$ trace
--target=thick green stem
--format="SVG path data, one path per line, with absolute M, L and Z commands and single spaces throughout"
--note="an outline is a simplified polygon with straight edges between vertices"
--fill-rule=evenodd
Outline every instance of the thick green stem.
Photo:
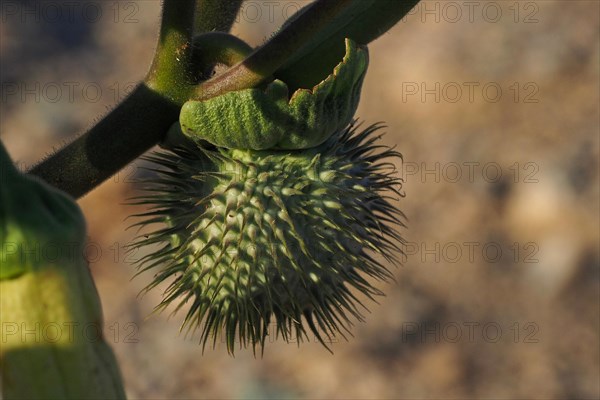
M 86 133 L 33 168 L 30 173 L 39 177 L 48 183 L 66 192 L 75 198 L 79 198 L 103 182 L 160 141 L 172 123 L 178 119 L 180 104 L 168 100 L 143 84 L 139 84 L 127 98 Z
M 340 57 L 334 54 L 344 44 L 340 38 L 349 36 L 363 45 L 380 35 L 402 17 L 419 0 L 318 0 L 299 13 L 268 42 L 226 72 L 199 85 L 193 85 L 201 66 L 192 64 L 198 55 L 193 55 L 192 36 L 195 22 L 197 32 L 218 29 L 225 30 L 230 27 L 242 1 L 197 0 L 164 0 L 160 37 L 154 60 L 145 84 L 140 84 L 132 94 L 94 127 L 66 147 L 32 169 L 31 173 L 77 198 L 86 193 L 163 139 L 171 124 L 177 120 L 180 107 L 190 98 L 207 99 L 228 92 L 257 86 L 272 77 L 286 77 L 286 83 L 307 88 L 306 83 L 319 77 L 322 71 L 328 72 Z M 198 15 L 194 22 L 194 7 L 198 4 Z M 312 60 L 306 66 L 305 58 Z M 240 55 L 233 54 L 230 61 Z M 371 6 L 365 8 L 363 1 Z
M 243 0 L 197 0 L 196 5 L 196 16 L 194 26 L 194 33 L 201 33 L 217 31 L 222 32 L 229 32 L 235 20 Z
M 192 64 L 194 68 L 198 68 L 200 72 L 197 77 L 197 82 L 203 81 L 209 78 L 216 63 L 230 67 L 244 60 L 253 50 L 251 46 L 236 36 L 223 32 L 209 32 L 194 36 L 193 47 Z
M 298 88 L 311 88 L 330 74 L 345 52 L 344 39 L 349 38 L 362 45 L 366 45 L 386 32 L 405 16 L 420 0 L 353 0 L 350 6 L 337 15 L 333 21 L 323 30 L 304 43 L 302 48 L 298 49 L 274 75 L 278 79 L 284 81 L 292 91 Z
M 257 86 L 268 78 L 296 52 L 303 44 L 311 39 L 325 27 L 341 12 L 352 3 L 352 0 L 317 0 L 291 24 L 287 28 L 282 30 L 264 45 L 258 49 L 242 62 L 236 65 L 225 72 L 199 85 L 195 91 L 194 99 L 203 100 L 228 92 L 240 90 Z
M 194 32 L 197 34 L 212 34 L 225 33 L 229 32 L 232 26 L 235 21 L 243 0 L 230 0 L 226 1 L 220 0 L 197 0 L 196 5 L 196 16 L 194 26 Z M 199 67 L 195 74 L 194 84 L 210 78 L 211 74 L 214 69 L 215 63 L 206 63 L 207 56 L 201 52 L 203 51 L 195 47 L 193 54 L 193 65 Z
M 193 32 L 193 19 L 195 0 L 164 0 L 160 33 L 154 60 L 146 79 L 146 83 L 139 84 L 131 94 L 93 127 L 81 136 L 28 171 L 76 198 L 81 197 L 162 140 L 172 123 L 178 119 L 179 109 L 188 98 L 188 94 L 193 87 L 188 78 L 192 51 L 191 41 Z
M 232 66 L 239 62 L 243 61 L 248 55 L 252 53 L 253 48 L 241 39 L 228 33 L 220 32 L 211 32 L 195 36 L 193 42 L 194 51 L 193 55 L 194 65 L 205 65 L 209 63 L 213 63 L 222 64 L 228 66 Z
M 190 71 L 192 52 L 192 42 L 195 4 L 195 0 L 164 0 L 159 39 L 154 59 L 145 81 L 149 87 L 162 94 L 178 104 L 186 101 L 191 90 L 192 75 Z

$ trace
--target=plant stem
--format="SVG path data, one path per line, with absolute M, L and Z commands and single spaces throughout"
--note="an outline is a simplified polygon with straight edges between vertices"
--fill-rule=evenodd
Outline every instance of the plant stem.
M 128 97 L 87 132 L 33 168 L 29 173 L 37 176 L 57 188 L 68 193 L 75 198 L 79 198 L 103 182 L 160 141 L 173 122 L 177 120 L 180 109 L 180 105 L 167 99 L 144 84 L 139 84 Z
M 180 107 L 187 99 L 192 86 L 187 79 L 192 50 L 193 19 L 195 0 L 164 0 L 159 38 L 155 56 L 145 82 L 138 85 L 131 94 L 93 127 L 69 144 L 31 169 L 29 173 L 38 177 L 75 198 L 79 198 L 100 184 L 160 141 L 173 122 L 177 121 Z
M 144 83 L 138 85 L 132 94 L 87 132 L 58 152 L 34 167 L 30 172 L 76 198 L 85 194 L 163 139 L 170 126 L 178 119 L 179 110 L 184 102 L 192 98 L 207 99 L 231 91 L 254 87 L 269 79 L 284 66 L 288 72 L 298 71 L 298 50 L 303 56 L 317 57 L 317 69 L 329 68 L 318 59 L 318 55 L 328 51 L 330 45 L 318 46 L 321 40 L 335 41 L 335 35 L 345 35 L 346 30 L 357 31 L 356 27 L 346 28 L 350 25 L 361 24 L 357 1 L 365 1 L 378 7 L 367 20 L 371 21 L 361 30 L 359 43 L 375 38 L 407 12 L 419 0 L 317 0 L 292 19 L 271 40 L 224 73 L 198 85 L 193 84 L 202 67 L 194 64 L 197 55 L 193 55 L 192 36 L 194 29 L 194 9 L 198 3 L 199 13 L 195 21 L 197 30 L 229 29 L 241 4 L 241 0 L 222 1 L 216 0 L 164 0 L 159 42 L 152 65 Z M 386 17 L 386 9 L 395 11 L 391 18 Z M 319 52 L 307 50 L 317 48 Z
M 194 100 L 204 100 L 231 91 L 235 91 L 257 86 L 269 77 L 307 41 L 317 34 L 322 29 L 337 15 L 352 3 L 352 0 L 317 0 L 295 20 L 265 44 L 254 52 L 242 62 L 237 64 L 225 72 L 197 86 L 195 91 Z
M 195 36 L 193 41 L 194 53 L 193 52 L 194 65 L 205 65 L 209 63 L 213 63 L 222 64 L 228 66 L 232 66 L 239 62 L 243 61 L 248 55 L 252 53 L 253 48 L 241 39 L 228 33 L 220 32 L 211 32 Z
M 243 0 L 230 0 L 226 1 L 220 0 L 197 0 L 196 5 L 196 12 L 194 26 L 194 32 L 197 34 L 207 34 L 228 33 L 236 19 Z M 209 79 L 214 69 L 215 63 L 204 63 L 206 57 L 201 50 L 194 48 L 192 62 L 194 67 L 198 67 L 194 75 L 194 83 Z
M 194 33 L 201 33 L 217 31 L 222 32 L 229 32 L 237 16 L 243 0 L 197 0 L 196 5 L 196 16 L 194 24 Z
M 159 39 L 153 62 L 145 81 L 150 88 L 164 95 L 174 102 L 183 104 L 188 98 L 188 94 L 192 88 L 190 82 L 192 81 L 190 71 L 192 51 L 191 41 L 192 42 L 195 4 L 195 0 L 164 0 Z
M 399 21 L 417 4 L 420 0 L 353 0 L 351 5 L 336 16 L 332 23 L 304 44 L 302 48 L 297 50 L 293 56 L 288 59 L 282 68 L 278 69 L 274 76 L 286 83 L 291 91 L 301 88 L 311 88 L 327 77 L 345 54 L 344 38 L 349 38 L 362 45 L 366 45 L 387 31 Z
M 228 33 L 215 31 L 209 32 L 194 36 L 193 43 L 192 65 L 199 70 L 196 78 L 196 82 L 204 81 L 210 77 L 215 65 L 220 64 L 230 67 L 244 60 L 254 49 L 241 39 Z

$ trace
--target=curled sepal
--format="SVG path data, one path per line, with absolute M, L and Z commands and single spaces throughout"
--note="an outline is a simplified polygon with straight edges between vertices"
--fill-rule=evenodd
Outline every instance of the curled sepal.
M 221 147 L 254 150 L 277 149 L 308 149 L 322 144 L 335 132 L 343 128 L 351 121 L 359 102 L 360 92 L 368 64 L 368 53 L 366 47 L 360 47 L 350 39 L 346 39 L 346 53 L 343 59 L 334 69 L 332 74 L 311 89 L 297 89 L 288 100 L 288 90 L 284 82 L 276 80 L 269 84 L 266 89 L 254 88 L 231 92 L 203 101 L 187 101 L 182 108 L 179 121 L 183 134 L 197 142 L 204 140 Z

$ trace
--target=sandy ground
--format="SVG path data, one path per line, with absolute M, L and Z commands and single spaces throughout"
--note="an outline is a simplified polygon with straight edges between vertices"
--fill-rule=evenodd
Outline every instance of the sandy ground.
M 122 203 L 137 192 L 132 183 L 143 163 L 135 162 L 79 202 L 88 220 L 91 266 L 104 306 L 107 337 L 117 353 L 130 398 L 444 398 L 596 398 L 600 397 L 599 300 L 599 59 L 599 5 L 598 1 L 471 2 L 425 1 L 411 15 L 370 46 L 371 62 L 357 116 L 366 123 L 386 121 L 384 142 L 402 152 L 405 161 L 396 167 L 405 180 L 399 205 L 408 218 L 404 265 L 394 271 L 397 282 L 377 285 L 388 295 L 371 306 L 366 323 L 356 324 L 351 340 L 332 343 L 333 356 L 314 341 L 300 345 L 269 342 L 263 358 L 254 358 L 250 349 L 229 357 L 223 344 L 202 354 L 196 340 L 177 334 L 182 316 L 149 315 L 161 292 L 135 297 L 152 276 L 133 277 L 136 268 L 122 248 L 133 238 L 125 218 L 136 210 Z M 64 2 L 10 3 L 17 8 L 3 8 L 0 29 L 2 95 L 0 136 L 13 157 L 26 167 L 97 120 L 146 73 L 155 44 L 159 7 L 158 1 L 82 2 L 69 21 Z M 260 44 L 301 2 L 246 1 L 234 32 L 254 45 Z M 51 6 L 65 13 L 56 21 Z

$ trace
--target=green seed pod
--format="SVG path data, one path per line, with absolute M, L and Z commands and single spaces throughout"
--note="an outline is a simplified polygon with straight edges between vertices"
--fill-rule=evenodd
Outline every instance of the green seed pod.
M 335 132 L 348 125 L 354 114 L 358 105 L 361 89 L 368 63 L 368 53 L 366 47 L 360 47 L 350 40 L 346 38 L 346 55 L 327 78 L 310 90 L 302 89 L 295 91 L 289 100 L 287 86 L 281 81 L 275 80 L 264 89 L 254 88 L 231 92 L 203 101 L 187 101 L 182 108 L 179 120 L 183 134 L 197 142 L 204 140 L 218 146 L 227 148 L 260 150 L 271 149 L 305 149 L 317 146 L 325 141 Z
M 215 341 L 220 331 L 225 333 L 228 350 L 232 353 L 237 337 L 242 347 L 263 345 L 272 319 L 276 321 L 276 334 L 287 340 L 294 335 L 300 340 L 308 336 L 305 324 L 324 345 L 324 339 L 345 331 L 352 325 L 348 317 L 362 318 L 353 289 L 370 297 L 381 294 L 365 277 L 387 280 L 392 275 L 372 253 L 396 263 L 401 239 L 395 228 L 386 223 L 402 225 L 403 215 L 388 200 L 384 193 L 389 190 L 399 196 L 400 179 L 394 177 L 392 164 L 384 162 L 389 157 L 400 157 L 399 153 L 376 144 L 378 126 L 372 126 L 361 132 L 350 128 L 337 132 L 319 147 L 300 151 L 259 151 L 222 149 L 208 150 L 198 146 L 176 148 L 169 152 L 156 153 L 148 158 L 158 165 L 158 177 L 148 180 L 145 193 L 133 203 L 151 205 L 151 211 L 138 215 L 144 219 L 135 226 L 164 222 L 165 226 L 152 232 L 145 232 L 131 245 L 132 249 L 148 246 L 154 250 L 140 260 L 139 271 L 158 270 L 147 291 L 169 278 L 174 278 L 157 310 L 179 300 L 179 308 L 188 305 L 184 326 L 193 330 L 202 326 L 201 341 L 205 346 L 211 335 Z
M 83 254 L 85 235 L 85 222 L 79 207 L 67 195 L 17 171 L 0 143 L 0 246 L 0 323 L 2 330 L 0 353 L 2 392 L 4 399 L 23 398 L 99 399 L 125 398 L 118 367 L 112 351 L 102 336 L 102 314 L 98 295 Z

